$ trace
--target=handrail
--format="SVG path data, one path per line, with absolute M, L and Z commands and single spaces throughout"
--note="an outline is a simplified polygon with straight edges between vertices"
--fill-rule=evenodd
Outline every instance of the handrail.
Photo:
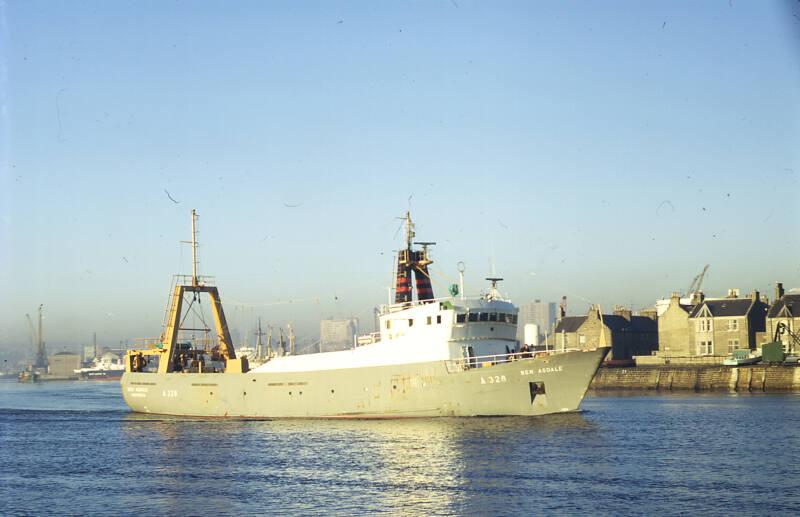
M 381 340 L 381 332 L 371 332 L 373 333 L 362 334 L 354 336 L 354 348 L 357 347 L 376 343 Z
M 447 301 L 452 302 L 454 306 L 458 306 L 458 302 L 471 301 L 502 301 L 512 303 L 508 300 L 499 298 L 488 300 L 483 296 L 474 296 L 462 298 L 450 296 L 440 297 L 424 300 L 417 300 L 392 304 L 384 304 L 379 306 L 380 315 L 401 311 L 413 307 L 425 305 L 434 302 L 438 302 Z
M 514 352 L 457 358 L 457 359 L 446 360 L 448 371 L 451 371 L 452 367 L 462 370 L 481 367 L 487 363 L 494 364 L 511 362 L 523 359 L 533 358 L 543 356 L 559 355 L 568 352 L 583 351 L 583 349 L 573 348 L 568 349 L 543 351 L 518 352 Z

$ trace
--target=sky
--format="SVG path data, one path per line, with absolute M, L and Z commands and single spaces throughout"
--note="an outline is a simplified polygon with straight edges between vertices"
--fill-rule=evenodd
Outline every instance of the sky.
M 89 343 L 95 331 L 102 346 L 159 334 L 172 274 L 190 272 L 190 210 L 198 210 L 199 273 L 215 276 L 232 329 L 245 333 L 257 317 L 277 327 L 292 321 L 300 338 L 315 338 L 321 318 L 357 316 L 370 332 L 373 306 L 386 302 L 392 252 L 402 244 L 398 218 L 410 209 L 420 240 L 437 241 L 432 251 L 435 292 L 458 279 L 457 262 L 464 261 L 467 294 L 478 294 L 492 273 L 504 277 L 500 290 L 516 303 L 567 298 L 569 314 L 584 314 L 590 303 L 645 308 L 674 291 L 685 291 L 705 264 L 711 264 L 703 288 L 709 296 L 723 296 L 729 287 L 771 295 L 775 280 L 800 288 L 798 201 L 800 157 L 800 3 L 760 1 L 501 2 L 454 0 L 423 2 L 65 2 L 0 0 L 0 351 L 27 349 L 31 338 L 25 316 L 44 304 L 45 339 L 51 352 Z

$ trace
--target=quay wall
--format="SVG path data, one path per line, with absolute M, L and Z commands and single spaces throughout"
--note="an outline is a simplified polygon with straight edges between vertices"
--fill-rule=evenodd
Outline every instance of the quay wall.
M 621 367 L 600 367 L 589 388 L 599 390 L 642 390 L 675 391 L 685 390 L 698 391 L 764 392 L 782 392 L 793 391 L 800 392 L 800 367 L 780 365 L 756 365 L 735 367 L 712 365 L 704 366 L 643 366 Z

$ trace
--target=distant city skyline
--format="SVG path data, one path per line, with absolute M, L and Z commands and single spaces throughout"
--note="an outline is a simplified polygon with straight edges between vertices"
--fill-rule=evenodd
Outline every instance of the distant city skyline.
M 477 295 L 491 273 L 504 277 L 499 289 L 516 303 L 567 298 L 569 314 L 584 314 L 590 304 L 644 308 L 687 287 L 705 264 L 711 264 L 702 289 L 711 296 L 724 296 L 729 287 L 771 295 L 775 280 L 800 288 L 798 207 L 800 92 L 800 5 L 795 2 L 657 2 L 583 3 L 579 9 L 556 2 L 435 2 L 431 3 L 219 3 L 0 2 L 0 353 L 29 346 L 27 318 L 43 303 L 48 351 L 79 350 L 97 332 L 100 347 L 159 334 L 172 274 L 190 272 L 189 213 L 199 211 L 200 273 L 215 276 L 231 327 L 246 333 L 256 318 L 276 327 L 291 322 L 299 341 L 317 335 L 324 318 L 372 320 L 374 306 L 386 302 L 400 216 L 409 208 L 417 225 L 417 240 L 432 240 L 434 291 L 441 296 L 458 279 L 457 262 L 466 264 L 466 292 Z

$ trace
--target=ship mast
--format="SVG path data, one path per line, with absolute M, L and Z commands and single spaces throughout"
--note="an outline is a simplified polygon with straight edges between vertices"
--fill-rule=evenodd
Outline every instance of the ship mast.
M 192 208 L 191 214 L 191 218 L 192 238 L 191 242 L 192 250 L 192 286 L 195 287 L 198 285 L 197 268 L 197 259 L 196 252 L 197 248 L 196 235 L 196 223 L 197 217 L 196 210 Z
M 410 211 L 407 211 L 403 218 L 405 225 L 405 248 L 398 250 L 396 263 L 395 286 L 395 304 L 407 304 L 413 301 L 412 282 L 412 274 L 416 282 L 417 301 L 426 302 L 434 299 L 428 267 L 432 262 L 428 257 L 428 247 L 436 242 L 414 242 L 415 232 L 415 226 L 410 217 Z M 422 250 L 416 251 L 412 248 L 412 243 L 422 245 Z
M 257 335 L 256 356 L 257 359 L 262 359 L 262 337 L 264 334 L 261 327 L 261 320 L 259 316 L 258 321 L 258 330 L 256 334 Z
M 411 250 L 412 240 L 415 235 L 414 229 L 414 225 L 411 220 L 410 215 L 410 211 L 407 211 L 405 217 L 406 241 L 406 249 L 410 254 Z

